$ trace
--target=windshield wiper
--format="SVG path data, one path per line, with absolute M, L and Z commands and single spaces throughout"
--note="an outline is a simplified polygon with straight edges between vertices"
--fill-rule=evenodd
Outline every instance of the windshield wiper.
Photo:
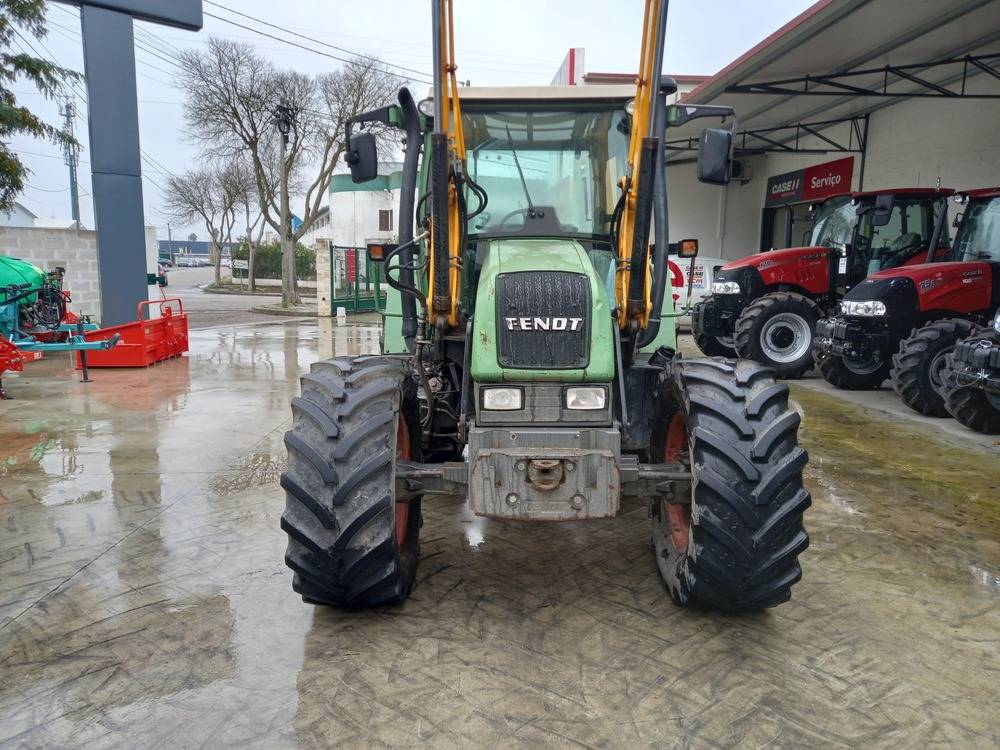
M 525 194 L 528 205 L 528 213 L 530 217 L 534 214 L 534 208 L 527 186 L 526 182 L 513 141 L 510 130 L 509 125 L 505 125 L 508 143 L 510 149 L 512 153 L 519 175 L 523 190 Z

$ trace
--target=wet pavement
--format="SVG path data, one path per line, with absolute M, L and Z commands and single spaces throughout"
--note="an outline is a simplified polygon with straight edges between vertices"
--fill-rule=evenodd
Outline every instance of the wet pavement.
M 791 603 L 763 613 L 730 617 L 675 608 L 660 584 L 649 547 L 646 508 L 627 501 L 619 518 L 585 523 L 536 525 L 489 521 L 467 515 L 459 498 L 426 502 L 418 583 L 407 605 L 365 613 L 305 606 L 291 590 L 278 521 L 284 500 L 275 483 L 285 460 L 281 440 L 300 371 L 318 357 L 376 351 L 377 329 L 281 321 L 272 324 L 195 330 L 190 356 L 143 371 L 95 371 L 93 383 L 82 387 L 61 358 L 33 364 L 6 385 L 17 400 L 0 404 L 0 747 L 447 747 L 533 745 L 560 747 L 991 747 L 1000 743 L 1000 464 L 997 447 L 944 439 L 914 423 L 889 420 L 808 387 L 792 387 L 805 418 L 802 439 L 812 457 L 807 477 L 815 502 L 805 518 L 812 540 Z

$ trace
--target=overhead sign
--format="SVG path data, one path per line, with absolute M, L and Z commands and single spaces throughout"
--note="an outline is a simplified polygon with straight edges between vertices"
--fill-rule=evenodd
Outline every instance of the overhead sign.
M 847 157 L 802 169 L 774 176 L 768 179 L 765 200 L 765 205 L 774 205 L 814 201 L 836 195 L 850 192 L 853 172 L 854 157 Z
M 137 19 L 195 31 L 200 30 L 203 25 L 202 0 L 55 0 L 77 6 L 87 6 L 125 13 Z

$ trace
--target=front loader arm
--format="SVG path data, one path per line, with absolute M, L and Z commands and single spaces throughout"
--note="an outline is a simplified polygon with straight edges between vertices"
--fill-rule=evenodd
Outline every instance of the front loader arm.
M 466 155 L 456 72 L 452 0 L 432 0 L 434 28 L 434 104 L 435 108 L 434 129 L 431 138 L 431 211 L 429 283 L 429 297 L 432 307 L 433 322 L 440 327 L 454 328 L 459 325 L 459 307 L 464 230 L 461 185 L 465 175 Z
M 615 294 L 618 324 L 623 329 L 646 328 L 653 306 L 648 268 L 649 231 L 653 208 L 655 170 L 664 168 L 658 159 L 663 133 L 662 102 L 659 97 L 668 4 L 668 0 L 647 0 L 644 14 L 639 73 L 637 77 L 626 173 L 622 180 L 615 239 L 617 262 Z

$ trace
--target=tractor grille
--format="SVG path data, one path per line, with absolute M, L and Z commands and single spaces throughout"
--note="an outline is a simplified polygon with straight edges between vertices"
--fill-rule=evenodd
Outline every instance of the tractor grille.
M 590 294 L 588 278 L 581 274 L 566 272 L 540 272 L 501 273 L 497 278 L 498 360 L 501 367 L 528 369 L 555 369 L 584 368 L 589 364 Z

